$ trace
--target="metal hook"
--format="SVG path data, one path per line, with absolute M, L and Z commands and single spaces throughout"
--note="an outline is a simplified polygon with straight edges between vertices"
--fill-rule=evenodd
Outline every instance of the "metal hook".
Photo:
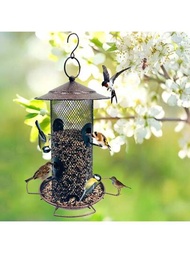
M 77 34 L 76 33 L 72 33 L 68 36 L 67 40 L 67 44 L 69 41 L 69 39 L 71 35 L 75 35 L 77 38 L 77 43 L 75 47 L 72 51 L 70 55 L 66 60 L 64 64 L 64 69 L 65 73 L 69 78 L 70 82 L 74 81 L 77 76 L 78 78 L 78 76 L 80 72 L 81 67 L 79 62 L 77 58 L 75 57 L 74 52 L 77 48 L 79 44 L 79 38 Z M 79 67 L 78 74 L 74 77 L 75 76 L 70 76 L 67 74 L 66 65 L 66 64 L 69 59 L 73 59 L 77 61 Z
M 69 38 L 73 35 L 75 35 L 77 38 L 77 44 L 73 50 L 70 55 L 71 58 L 74 58 L 75 57 L 74 52 L 77 48 L 79 44 L 79 38 L 77 34 L 76 33 L 72 33 L 68 36 L 67 40 L 67 44 L 69 42 Z

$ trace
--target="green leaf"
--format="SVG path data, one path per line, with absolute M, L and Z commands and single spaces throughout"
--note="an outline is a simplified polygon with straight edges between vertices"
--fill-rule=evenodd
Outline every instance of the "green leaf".
M 49 42 L 52 47 L 56 47 L 57 45 L 55 41 L 56 40 L 51 39 L 50 41 L 49 39 Z
M 98 38 L 94 38 L 90 40 L 93 44 L 99 48 L 102 48 L 103 44 Z
M 13 99 L 13 101 L 25 107 L 29 105 L 30 103 L 30 101 L 24 98 L 17 94 L 16 96 L 18 97 L 15 99 Z
M 46 103 L 42 100 L 32 99 L 34 100 L 30 100 L 30 105 L 35 107 L 38 108 L 47 108 L 47 107 Z
M 45 133 L 46 134 L 50 134 L 51 130 L 50 125 L 50 117 L 47 117 L 43 118 L 43 119 L 40 123 L 40 125 L 42 129 Z
M 116 44 L 114 43 L 108 43 L 106 44 L 110 45 L 110 48 L 106 51 L 110 51 L 109 52 L 117 50 Z
M 36 127 L 37 126 L 33 126 L 31 129 L 30 136 L 30 142 L 36 142 L 36 141 L 38 138 L 38 131 Z
M 30 113 L 26 115 L 25 118 L 26 119 L 30 119 L 35 117 L 38 116 L 38 113 Z
M 46 102 L 45 102 L 41 100 L 32 99 L 30 100 L 24 98 L 17 94 L 17 98 L 15 99 L 13 99 L 13 101 L 26 108 L 26 111 L 30 113 L 37 113 L 41 114 L 40 113 L 42 109 L 47 110 L 47 106 Z

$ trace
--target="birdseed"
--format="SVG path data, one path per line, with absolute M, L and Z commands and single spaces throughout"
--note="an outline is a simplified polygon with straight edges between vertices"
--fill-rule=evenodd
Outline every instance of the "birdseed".
M 74 129 L 65 129 L 64 131 L 58 131 L 53 133 L 51 142 L 52 148 L 52 162 L 56 160 L 60 161 L 61 167 L 61 171 L 57 177 L 55 171 L 50 179 L 43 181 L 40 187 L 40 192 L 43 199 L 54 206 L 71 209 L 77 209 L 92 205 L 97 202 L 103 197 L 104 193 L 104 187 L 102 183 L 98 184 L 92 193 L 88 195 L 81 201 L 78 201 L 82 195 L 84 190 L 84 186 L 87 180 L 93 175 L 92 168 L 92 145 L 88 146 L 85 144 L 80 130 Z

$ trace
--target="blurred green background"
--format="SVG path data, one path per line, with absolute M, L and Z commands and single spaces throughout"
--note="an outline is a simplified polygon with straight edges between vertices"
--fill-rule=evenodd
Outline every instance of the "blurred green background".
M 115 176 L 121 181 L 133 189 L 122 189 L 121 195 L 117 197 L 108 195 L 94 206 L 97 212 L 93 215 L 82 218 L 68 219 L 53 217 L 54 207 L 41 200 L 38 195 L 27 195 L 26 190 L 25 179 L 31 176 L 45 162 L 36 148 L 36 143 L 29 143 L 30 127 L 24 124 L 25 110 L 12 101 L 18 94 L 28 99 L 44 94 L 51 89 L 65 83 L 65 77 L 63 72 L 59 72 L 56 67 L 56 63 L 48 59 L 48 55 L 50 51 L 50 46 L 45 42 L 37 38 L 35 33 L 23 32 L 2 32 L 0 35 L 0 90 L 1 126 L 0 131 L 1 135 L 0 146 L 1 153 L 0 164 L 0 221 L 7 221 L 126 221 L 185 221 L 190 220 L 190 171 L 188 159 L 181 160 L 177 155 L 178 151 L 178 134 L 174 133 L 173 126 L 174 123 L 164 123 L 162 138 L 152 138 L 141 145 L 136 145 L 133 139 L 129 139 L 129 149 L 127 154 L 124 147 L 120 152 L 111 157 L 108 150 L 102 150 L 95 147 L 93 156 L 94 160 L 94 172 L 100 174 L 104 177 Z M 110 180 L 103 180 L 107 192 L 116 192 L 112 185 Z M 58 210 L 59 214 L 68 215 L 78 214 L 80 211 L 72 211 Z M 38 189 L 40 181 L 32 181 L 31 188 Z

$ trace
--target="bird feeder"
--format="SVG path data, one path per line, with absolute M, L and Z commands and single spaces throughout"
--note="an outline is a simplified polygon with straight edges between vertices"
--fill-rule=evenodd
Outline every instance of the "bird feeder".
M 104 186 L 101 181 L 94 190 L 81 201 L 79 200 L 84 190 L 85 181 L 93 176 L 93 146 L 90 144 L 88 134 L 93 132 L 93 100 L 108 99 L 106 97 L 95 92 L 95 91 L 80 84 L 75 81 L 80 72 L 80 64 L 74 55 L 74 51 L 77 47 L 79 43 L 79 39 L 76 33 L 71 33 L 66 41 L 68 42 L 70 35 L 76 35 L 78 39 L 77 45 L 65 62 L 64 67 L 65 73 L 69 79 L 68 82 L 50 91 L 46 94 L 36 98 L 39 100 L 46 100 L 50 101 L 51 129 L 51 161 L 54 165 L 52 176 L 48 179 L 43 181 L 40 186 L 40 194 L 42 199 L 55 207 L 54 216 L 63 217 L 79 217 L 89 215 L 95 212 L 93 205 L 102 199 L 105 192 Z M 73 210 L 88 208 L 90 208 L 90 212 L 80 215 L 69 216 L 59 215 L 56 212 L 58 208 Z M 78 74 L 75 77 L 67 75 L 66 64 L 69 59 L 77 61 L 79 68 Z

